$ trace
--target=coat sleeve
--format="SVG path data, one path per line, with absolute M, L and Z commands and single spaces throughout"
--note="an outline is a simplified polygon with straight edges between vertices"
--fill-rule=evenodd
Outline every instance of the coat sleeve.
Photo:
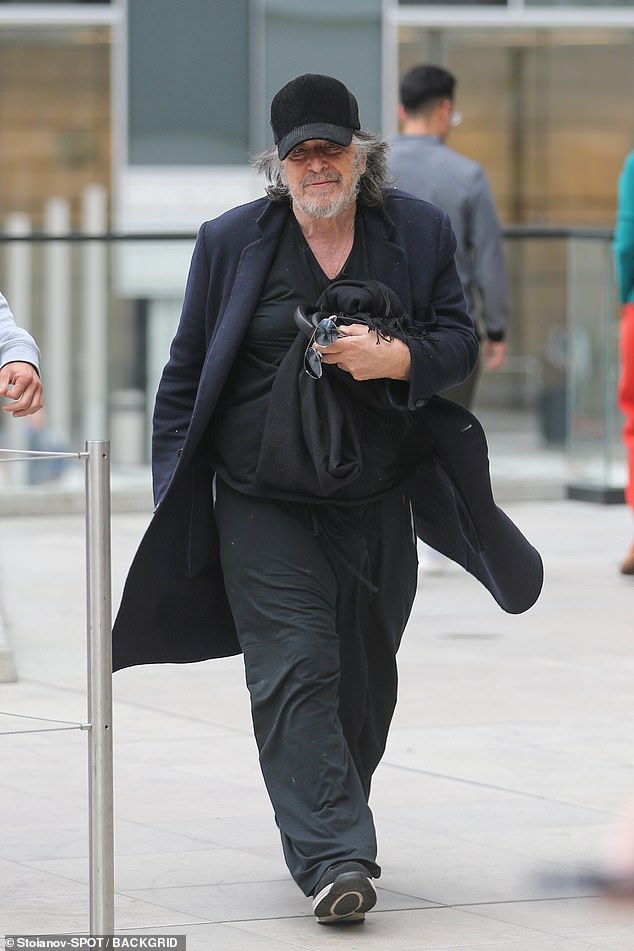
M 409 409 L 418 409 L 432 396 L 465 380 L 475 367 L 478 358 L 479 346 L 472 319 L 469 315 L 461 282 L 456 268 L 455 257 L 456 240 L 447 215 L 442 213 L 436 244 L 427 252 L 435 255 L 435 265 L 431 287 L 421 309 L 414 308 L 413 318 L 417 321 L 423 321 L 427 330 L 422 338 L 411 339 L 408 344 L 411 356 L 411 374 L 408 388 L 407 405 Z
M 489 185 L 482 169 L 478 167 L 471 189 L 471 215 L 469 241 L 471 252 L 473 256 L 473 273 L 475 282 L 479 290 L 482 303 L 482 317 L 489 339 L 501 340 L 505 337 L 509 316 L 509 299 L 506 269 L 500 225 Z
M 206 304 L 209 290 L 210 270 L 205 243 L 205 224 L 199 231 L 190 266 L 179 324 L 170 348 L 169 359 L 163 371 L 157 393 L 153 416 L 152 459 L 153 486 L 155 505 L 161 501 L 170 482 L 184 444 L 193 411 L 206 352 Z

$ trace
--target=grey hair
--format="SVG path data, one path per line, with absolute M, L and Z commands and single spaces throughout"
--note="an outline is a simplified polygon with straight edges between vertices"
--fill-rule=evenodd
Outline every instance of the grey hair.
M 365 157 L 366 169 L 360 177 L 358 193 L 359 201 L 363 204 L 370 206 L 382 205 L 383 199 L 383 191 L 389 184 L 387 164 L 388 143 L 373 132 L 358 131 L 353 133 L 352 143 L 357 147 L 357 158 Z M 278 147 L 274 146 L 250 158 L 251 163 L 257 172 L 264 176 L 266 193 L 273 201 L 290 201 L 290 193 L 283 174 L 283 166 L 277 151 Z

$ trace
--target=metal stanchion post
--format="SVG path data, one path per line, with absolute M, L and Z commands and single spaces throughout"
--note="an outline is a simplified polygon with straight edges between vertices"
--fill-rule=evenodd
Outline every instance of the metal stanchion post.
M 86 479 L 86 512 L 88 652 L 89 784 L 90 816 L 90 929 L 92 935 L 114 934 L 114 844 L 113 789 L 111 620 L 110 467 L 110 449 L 108 441 L 87 441 L 86 446 L 87 456 Z

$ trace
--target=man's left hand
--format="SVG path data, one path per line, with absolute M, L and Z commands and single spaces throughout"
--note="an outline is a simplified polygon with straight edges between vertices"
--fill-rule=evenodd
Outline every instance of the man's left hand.
M 25 362 L 11 362 L 4 365 L 0 370 L 0 397 L 6 397 L 10 399 L 10 403 L 2 407 L 3 412 L 19 417 L 30 415 L 41 409 L 43 405 L 43 392 L 41 380 L 34 366 Z
M 484 364 L 485 370 L 492 370 L 496 369 L 502 365 L 506 357 L 507 347 L 506 341 L 496 341 L 486 340 L 482 348 L 482 357 Z
M 387 340 L 379 336 L 364 324 L 351 324 L 341 328 L 344 335 L 326 347 L 316 347 L 321 354 L 324 363 L 335 364 L 350 374 L 355 380 L 390 379 L 407 381 L 410 377 L 411 363 L 409 348 L 403 341 L 395 339 Z

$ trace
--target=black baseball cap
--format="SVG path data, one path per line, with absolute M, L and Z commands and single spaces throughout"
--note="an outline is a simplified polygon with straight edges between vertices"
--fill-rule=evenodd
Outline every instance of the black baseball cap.
M 271 125 L 280 160 L 285 159 L 291 150 L 300 143 L 309 139 L 323 139 L 344 146 L 351 144 L 354 129 L 360 130 L 360 124 L 357 101 L 344 84 L 333 77 L 308 73 L 293 79 L 277 92 L 271 103 Z

